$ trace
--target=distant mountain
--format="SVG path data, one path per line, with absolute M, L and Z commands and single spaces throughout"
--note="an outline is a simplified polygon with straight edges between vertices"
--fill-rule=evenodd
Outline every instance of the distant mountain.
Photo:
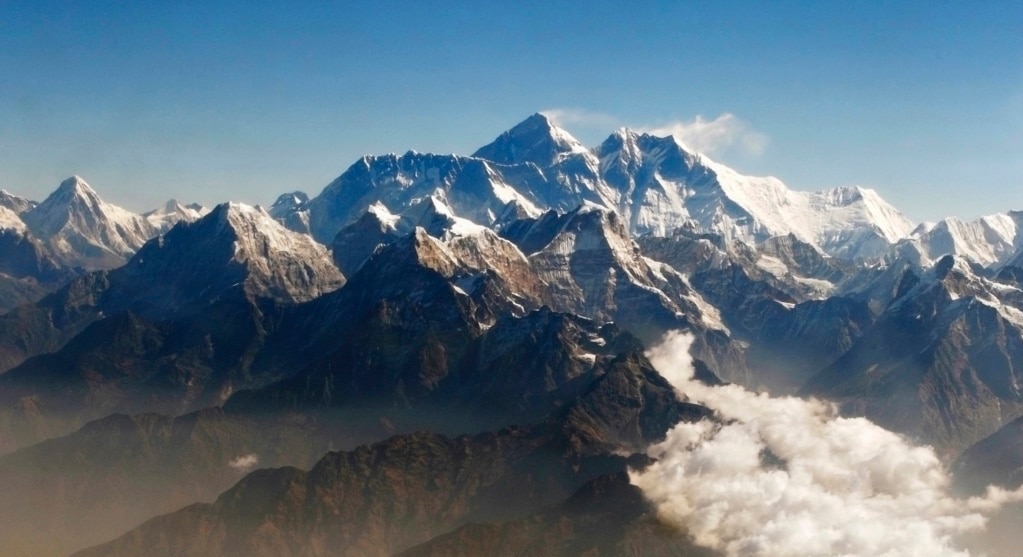
M 598 206 L 588 205 L 562 215 L 550 211 L 538 219 L 526 219 L 510 224 L 501 233 L 518 245 L 543 283 L 548 285 L 554 306 L 600 320 L 612 320 L 621 323 L 643 339 L 653 341 L 669 329 L 692 326 L 725 332 L 716 310 L 700 298 L 684 277 L 665 264 L 643 257 L 617 213 Z
M 915 252 L 916 258 L 922 265 L 929 265 L 946 255 L 956 255 L 986 267 L 993 266 L 998 267 L 1006 264 L 1023 249 L 1023 212 L 1011 211 L 1007 213 L 985 216 L 973 221 L 963 221 L 954 217 L 947 218 L 935 223 L 926 223 L 919 226 L 895 248 L 900 253 Z
M 924 274 L 907 268 L 896 286 L 894 299 L 879 317 L 874 326 L 843 355 L 808 382 L 803 392 L 839 400 L 849 413 L 864 415 L 881 425 L 927 442 L 946 455 L 957 455 L 1023 411 L 1023 396 L 1018 362 L 1023 358 L 1023 292 L 1018 287 L 992 281 L 976 274 L 964 258 L 946 255 Z
M 281 222 L 290 229 L 305 232 L 309 231 L 308 211 L 304 209 L 309 200 L 307 193 L 296 191 L 291 193 L 281 194 L 270 207 L 268 211 L 271 216 Z
M 260 208 L 237 203 L 226 203 L 218 206 L 194 223 L 179 226 L 148 243 L 115 275 L 126 284 L 124 297 L 134 297 L 138 302 L 154 306 L 162 305 L 171 310 L 192 299 L 214 299 L 236 289 L 251 297 L 276 299 L 285 302 L 305 301 L 344 285 L 344 278 L 332 263 L 326 249 L 307 236 L 287 230 Z
M 159 208 L 148 212 L 142 215 L 158 234 L 166 233 L 175 225 L 180 222 L 194 222 L 210 211 L 198 204 L 183 205 L 176 200 L 172 199 Z
M 79 270 L 66 267 L 46 244 L 34 237 L 17 214 L 3 206 L 0 206 L 0 312 L 4 312 L 20 305 L 37 301 L 76 276 L 80 274 Z
M 0 189 L 0 207 L 3 207 L 16 214 L 21 214 L 38 205 L 37 202 L 10 193 L 5 190 Z
M 545 183 L 543 176 L 535 166 L 523 165 L 501 168 L 484 160 L 457 156 L 430 155 L 411 152 L 401 156 L 364 157 L 300 209 L 308 214 L 309 230 L 318 241 L 329 243 L 340 229 L 356 220 L 373 205 L 380 204 L 393 214 L 402 215 L 418 201 L 432 196 L 449 208 L 449 212 L 483 225 L 492 225 L 497 222 L 540 213 L 539 200 L 518 191 L 509 184 Z M 283 216 L 285 223 L 304 218 Z
M 178 222 L 192 222 L 208 211 L 197 205 L 184 206 L 172 200 L 159 209 L 140 216 L 102 201 L 93 189 L 77 175 L 66 180 L 41 204 L 0 191 L 0 230 L 4 237 L 0 241 L 7 249 L 0 249 L 0 311 L 36 301 L 89 270 L 112 269 L 125 263 L 144 242 L 157 234 L 165 232 Z
M 503 133 L 493 142 L 477 150 L 472 156 L 504 165 L 513 165 L 527 163 L 532 163 L 541 168 L 551 167 L 573 154 L 587 153 L 587 149 L 567 132 L 559 128 L 548 118 L 541 114 L 534 114 L 508 131 Z
M 261 210 L 238 204 L 223 204 L 195 223 L 181 224 L 146 244 L 125 266 L 111 271 L 98 271 L 74 281 L 34 305 L 24 306 L 0 318 L 0 353 L 8 369 L 0 379 L 0 453 L 46 438 L 71 431 L 85 422 L 115 412 L 156 411 L 175 414 L 222 402 L 237 389 L 263 385 L 288 373 L 299 354 L 284 348 L 265 355 L 262 348 L 272 337 L 285 308 L 341 287 L 345 279 L 332 263 L 326 249 L 307 236 L 288 231 Z M 23 402 L 31 400 L 33 412 L 23 412 Z
M 829 254 L 849 258 L 877 258 L 913 227 L 908 220 L 870 189 L 844 188 L 813 193 L 793 192 L 776 179 L 747 177 L 702 156 L 687 151 L 671 137 L 659 138 L 625 129 L 615 132 L 602 145 L 589 150 L 543 115 L 537 113 L 469 156 L 408 154 L 401 156 L 365 157 L 308 202 L 278 201 L 275 217 L 298 230 L 309 231 L 322 243 L 330 243 L 336 233 L 362 216 L 371 206 L 378 205 L 400 217 L 417 201 L 432 196 L 455 215 L 485 226 L 500 226 L 520 217 L 536 217 L 545 210 L 569 211 L 586 202 L 618 211 L 630 233 L 664 235 L 681 226 L 754 243 L 789 233 Z
M 344 278 L 332 263 L 326 249 L 306 236 L 286 230 L 262 210 L 239 204 L 223 204 L 195 223 L 182 224 L 149 242 L 122 267 L 111 271 L 100 271 L 75 281 L 32 306 L 19 308 L 18 313 L 0 316 L 0 330 L 7 330 L 12 343 L 0 343 L 0 368 L 7 369 L 28 356 L 56 349 L 87 325 L 98 318 L 128 311 L 159 319 L 175 312 L 188 311 L 191 304 L 209 304 L 225 297 L 264 298 L 290 303 L 306 300 L 339 287 L 344 283 Z M 23 333 L 9 332 L 30 327 L 29 322 L 39 326 L 29 342 L 14 343 Z
M 61 183 L 60 187 L 38 205 L 27 210 L 21 216 L 34 236 L 48 243 L 57 255 L 63 259 L 67 265 L 78 265 L 90 269 L 111 268 L 122 264 L 157 231 L 143 217 L 102 201 L 93 189 L 80 177 L 74 176 Z

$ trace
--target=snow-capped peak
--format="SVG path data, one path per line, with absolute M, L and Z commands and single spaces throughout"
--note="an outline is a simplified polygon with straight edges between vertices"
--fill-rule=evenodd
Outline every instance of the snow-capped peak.
M 155 228 L 142 216 L 102 201 L 96 192 L 80 176 L 73 176 L 62 182 L 58 188 L 40 204 L 26 211 L 22 216 L 31 233 L 49 243 L 66 263 L 92 268 L 107 268 L 120 265 L 150 238 L 156 234 Z
M 988 215 L 972 221 L 964 221 L 955 217 L 950 217 L 928 226 L 921 225 L 899 244 L 898 252 L 915 251 L 923 264 L 928 264 L 946 254 L 961 256 L 984 266 L 999 266 L 1007 263 L 1016 256 L 1023 245 L 1023 213 L 1010 212 L 1003 214 Z
M 871 190 L 855 187 L 815 193 L 793 191 L 775 177 L 748 177 L 687 149 L 674 135 L 659 137 L 626 128 L 618 129 L 599 146 L 589 151 L 543 114 L 534 114 L 469 157 L 414 154 L 363 158 L 301 208 L 292 207 L 277 217 L 294 230 L 309 230 L 322 242 L 330 242 L 339 230 L 359 219 L 372 204 L 380 202 L 393 214 L 408 218 L 413 205 L 435 194 L 452 215 L 488 226 L 502 227 L 516 218 L 537 217 L 547 210 L 570 211 L 586 200 L 617 212 L 630 234 L 667 235 L 682 226 L 750 244 L 790 233 L 831 255 L 846 258 L 878 258 L 911 230 L 912 224 Z
M 544 167 L 554 164 L 571 154 L 584 153 L 588 150 L 568 132 L 560 128 L 546 115 L 536 113 L 504 133 L 491 143 L 477 150 L 472 157 L 485 159 L 499 164 L 510 165 L 531 162 L 539 166 Z
M 389 230 L 397 230 L 398 224 L 402 216 L 392 214 L 383 203 L 378 201 L 368 207 L 367 212 L 375 216 L 379 222 Z
M 23 235 L 27 231 L 27 227 L 18 215 L 13 211 L 2 205 L 0 205 L 0 230 L 13 230 Z
M 77 175 L 73 175 L 63 181 L 51 196 L 65 196 L 98 197 L 97 193 L 94 191 L 84 179 Z
M 0 206 L 3 206 L 17 214 L 20 214 L 36 206 L 36 202 L 13 194 L 0 188 Z
M 261 207 L 232 202 L 218 205 L 205 216 L 194 222 L 176 227 L 162 237 L 147 244 L 132 260 L 133 268 L 143 271 L 147 268 L 179 276 L 176 280 L 183 284 L 201 283 L 206 280 L 218 284 L 218 289 L 229 289 L 241 281 L 248 294 L 291 302 L 305 301 L 340 287 L 344 282 L 344 277 L 332 262 L 326 247 L 317 243 L 308 235 L 288 230 Z
M 174 199 L 170 199 L 164 205 L 159 208 L 142 215 L 158 233 L 163 233 L 169 230 L 179 222 L 194 222 L 209 212 L 209 210 L 197 204 L 183 205 Z
M 296 191 L 289 193 L 281 194 L 270 207 L 269 214 L 275 218 L 285 217 L 290 213 L 302 209 L 309 200 L 309 196 L 305 193 L 301 191 Z

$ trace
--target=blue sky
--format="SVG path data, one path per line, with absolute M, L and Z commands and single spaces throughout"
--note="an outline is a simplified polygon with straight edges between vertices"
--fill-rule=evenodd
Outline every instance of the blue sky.
M 468 154 L 534 112 L 547 110 L 588 146 L 597 144 L 619 126 L 680 133 L 716 159 L 748 174 L 776 176 L 798 190 L 857 184 L 873 188 L 916 221 L 955 215 L 966 218 L 1023 207 L 1023 2 L 665 2 L 634 7 L 622 2 L 295 2 L 301 6 L 254 2 L 0 2 L 0 188 L 40 200 L 66 176 L 80 173 L 109 201 L 141 212 L 170 197 L 209 204 L 230 199 L 267 205 L 280 193 L 300 189 L 314 195 L 362 155 L 409 150 Z

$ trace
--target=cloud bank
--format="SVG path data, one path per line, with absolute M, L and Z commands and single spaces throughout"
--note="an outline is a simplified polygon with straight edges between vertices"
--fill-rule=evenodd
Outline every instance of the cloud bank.
M 631 473 L 632 480 L 655 506 L 662 519 L 686 531 L 697 544 L 720 551 L 729 557 L 890 556 L 948 557 L 969 555 L 953 546 L 955 535 L 982 529 L 988 516 L 1006 503 L 1023 500 L 1023 489 L 1012 492 L 990 487 L 986 496 L 962 500 L 949 495 L 950 478 L 931 448 L 913 446 L 903 438 L 862 418 L 840 418 L 830 404 L 791 397 L 776 398 L 750 392 L 737 386 L 710 387 L 692 380 L 693 369 L 689 351 L 692 338 L 684 334 L 670 333 L 661 344 L 647 351 L 651 362 L 679 392 L 715 410 L 721 422 L 681 423 L 669 432 L 666 440 L 648 451 L 658 461 L 645 470 Z

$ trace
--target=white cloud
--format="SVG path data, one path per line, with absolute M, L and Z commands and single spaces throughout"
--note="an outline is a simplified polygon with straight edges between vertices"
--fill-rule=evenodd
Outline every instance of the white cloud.
M 619 120 L 613 116 L 608 114 L 581 108 L 561 107 L 563 108 L 552 108 L 539 111 L 546 116 L 562 127 L 571 127 L 576 126 L 590 128 L 600 128 L 609 131 L 620 126 Z
M 831 556 L 863 557 L 876 555 L 944 557 L 969 555 L 953 546 L 955 535 L 983 528 L 987 516 L 1004 504 L 1023 499 L 1023 488 L 1013 492 L 991 488 L 986 496 L 960 500 L 949 494 L 950 478 L 931 448 L 914 446 L 905 439 L 862 418 L 841 418 L 831 405 L 812 400 L 752 393 L 736 385 L 710 387 L 692 380 L 691 337 L 673 332 L 647 353 L 652 363 L 680 392 L 713 409 L 722 420 L 680 424 L 670 431 L 665 441 L 648 451 L 658 461 L 644 470 L 632 472 L 632 481 L 642 489 L 662 518 L 689 533 L 695 542 L 730 556 L 777 557 Z
M 610 114 L 583 108 L 561 107 L 539 111 L 562 127 L 597 131 L 604 133 L 620 127 L 627 127 L 639 132 L 659 136 L 673 136 L 691 150 L 708 155 L 737 154 L 758 156 L 764 152 L 769 141 L 767 136 L 753 128 L 749 123 L 730 113 L 724 113 L 709 121 L 699 114 L 691 120 L 677 120 L 655 125 L 631 126 L 624 124 L 622 120 Z
M 714 155 L 730 149 L 735 149 L 747 155 L 761 155 L 767 147 L 768 139 L 766 135 L 756 130 L 748 123 L 730 113 L 725 113 L 712 120 L 708 120 L 699 115 L 688 121 L 678 120 L 661 125 L 640 127 L 636 130 L 659 136 L 672 135 L 692 150 L 701 153 Z
M 248 471 L 258 464 L 259 460 L 258 455 L 254 453 L 239 456 L 229 461 L 228 465 L 232 468 L 244 472 Z

